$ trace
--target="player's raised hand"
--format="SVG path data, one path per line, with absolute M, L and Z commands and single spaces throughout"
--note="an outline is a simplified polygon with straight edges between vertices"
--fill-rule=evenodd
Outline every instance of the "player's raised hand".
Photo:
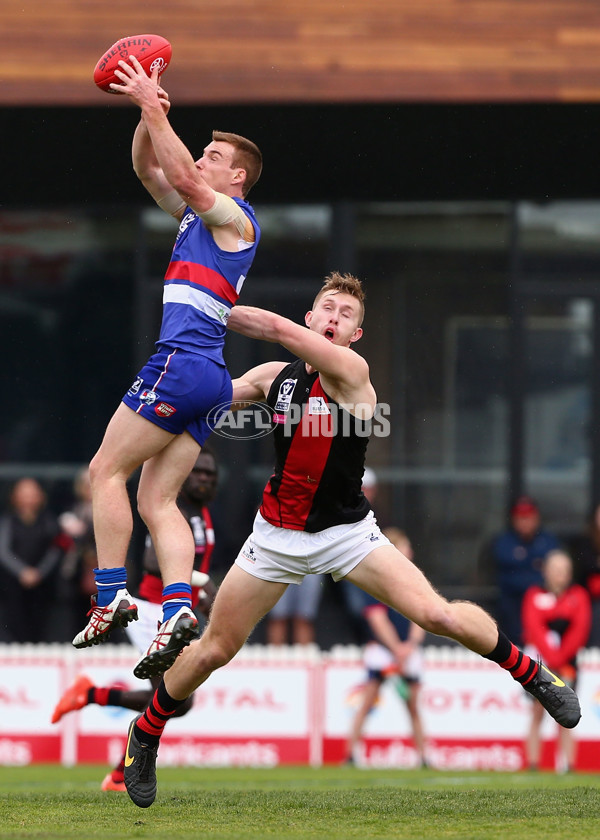
M 161 105 L 166 116 L 169 112 L 171 105 L 168 93 L 159 85 L 157 89 L 158 97 Z
M 113 74 L 120 80 L 120 84 L 113 83 L 109 86 L 114 92 L 126 94 L 139 106 L 154 104 L 159 100 L 158 70 L 154 69 L 149 77 L 137 58 L 131 54 L 128 61 L 120 60 Z

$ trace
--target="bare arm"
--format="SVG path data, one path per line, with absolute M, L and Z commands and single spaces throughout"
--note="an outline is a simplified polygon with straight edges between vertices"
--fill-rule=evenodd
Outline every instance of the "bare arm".
M 114 89 L 129 96 L 141 108 L 144 124 L 158 165 L 167 183 L 197 212 L 203 212 L 212 208 L 215 202 L 215 193 L 202 177 L 188 149 L 175 133 L 169 122 L 165 109 L 161 103 L 156 70 L 149 78 L 135 57 L 131 56 L 129 62 L 119 61 L 119 69 L 115 73 L 122 83 L 118 85 L 114 85 Z M 144 136 L 139 134 L 140 170 L 145 169 L 146 180 L 153 169 L 156 178 L 156 170 L 148 155 L 148 148 Z
M 347 384 L 350 390 L 365 388 L 369 383 L 369 370 L 366 361 L 350 348 L 333 344 L 326 338 L 275 313 L 254 307 L 236 306 L 232 311 L 228 321 L 228 327 L 248 337 L 281 344 L 327 378 L 342 385 Z
M 163 204 L 165 211 L 178 218 L 181 217 L 185 204 L 168 181 L 159 165 L 143 115 L 134 133 L 132 148 L 132 160 L 135 173 L 145 188 L 159 205 Z
M 232 406 L 234 410 L 252 402 L 264 400 L 267 396 L 273 380 L 287 363 L 275 361 L 262 364 L 248 371 L 240 377 L 233 380 L 233 389 Z

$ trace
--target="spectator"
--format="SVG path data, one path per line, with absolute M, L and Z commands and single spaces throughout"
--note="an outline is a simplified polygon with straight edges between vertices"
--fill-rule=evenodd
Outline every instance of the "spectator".
M 378 486 L 377 476 L 374 470 L 369 467 L 365 467 L 362 482 L 362 492 L 369 502 L 372 508 L 373 508 L 377 494 Z
M 64 598 L 68 606 L 68 631 L 65 636 L 65 640 L 72 637 L 80 620 L 80 616 L 89 608 L 90 598 L 96 591 L 94 570 L 97 566 L 97 556 L 94 538 L 92 514 L 91 487 L 88 467 L 84 467 L 76 475 L 73 486 L 75 499 L 72 508 L 60 515 L 58 521 L 62 530 L 72 541 L 61 565 L 61 582 L 64 588 Z
M 600 503 L 593 510 L 589 518 L 586 532 L 579 538 L 573 540 L 570 544 L 579 581 L 587 590 L 591 598 L 592 610 L 592 628 L 588 642 L 589 646 L 596 647 L 600 646 Z
M 491 547 L 492 557 L 499 589 L 498 610 L 497 618 L 501 630 L 519 646 L 522 642 L 521 608 L 524 594 L 528 587 L 543 584 L 541 568 L 545 556 L 551 551 L 560 547 L 559 541 L 555 535 L 542 529 L 539 507 L 534 500 L 526 496 L 520 496 L 513 505 L 510 512 L 510 524 L 507 530 L 500 534 L 494 539 Z
M 528 588 L 523 600 L 523 632 L 527 651 L 530 656 L 539 656 L 557 676 L 574 689 L 576 685 L 578 651 L 586 645 L 591 627 L 591 611 L 589 595 L 583 587 L 573 583 L 573 564 L 570 556 L 564 550 L 552 550 L 546 557 L 542 565 L 543 583 Z M 540 731 L 544 710 L 539 701 L 533 701 L 531 724 L 526 745 L 529 769 L 537 769 L 540 763 L 541 747 Z M 574 767 L 576 745 L 570 730 L 559 727 L 558 737 L 563 769 L 568 771 Z
M 299 585 L 290 584 L 281 598 L 268 614 L 267 619 L 266 633 L 267 643 L 275 645 L 283 645 L 287 643 L 289 638 L 292 644 L 312 644 L 315 640 L 315 621 L 321 599 L 323 583 L 323 575 L 307 575 Z M 290 628 L 292 636 L 287 636 Z M 289 626 L 291 620 L 291 629 Z
M 64 548 L 56 519 L 46 508 L 46 494 L 37 480 L 27 477 L 16 481 L 10 496 L 10 508 L 0 518 L 0 566 L 4 574 L 3 594 L 5 622 L 9 640 L 16 642 L 40 642 L 46 640 L 50 610 L 52 606 L 56 579 L 55 571 L 63 555 Z
M 360 637 L 362 629 L 362 611 L 364 606 L 361 592 L 358 588 L 348 581 L 342 580 L 340 584 L 343 602 L 349 620 L 353 627 L 355 636 Z M 372 510 L 377 495 L 378 485 L 377 476 L 374 470 L 369 467 L 365 467 L 363 473 L 361 489 Z
M 367 717 L 376 704 L 384 681 L 390 677 L 394 680 L 397 693 L 405 703 L 410 719 L 418 766 L 426 766 L 424 732 L 419 710 L 419 697 L 422 669 L 422 648 L 425 632 L 418 626 L 356 587 L 363 603 L 362 614 L 366 622 L 368 639 L 364 652 L 363 663 L 367 672 L 367 677 L 359 705 L 352 723 L 348 741 L 346 763 L 350 764 L 361 763 L 357 751 Z M 413 553 L 411 544 L 406 534 L 398 528 L 383 529 L 384 534 L 399 551 L 412 561 Z

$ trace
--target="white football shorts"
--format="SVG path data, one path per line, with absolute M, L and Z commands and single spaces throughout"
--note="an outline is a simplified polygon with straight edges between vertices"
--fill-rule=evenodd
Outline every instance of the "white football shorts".
M 235 562 L 240 567 L 257 578 L 274 582 L 300 584 L 305 576 L 311 574 L 330 574 L 335 582 L 343 578 L 374 549 L 391 543 L 382 533 L 377 524 L 374 514 L 371 510 L 365 518 L 356 523 L 338 525 L 315 533 L 281 528 L 271 525 L 258 512 L 254 521 L 253 531 L 244 544 Z

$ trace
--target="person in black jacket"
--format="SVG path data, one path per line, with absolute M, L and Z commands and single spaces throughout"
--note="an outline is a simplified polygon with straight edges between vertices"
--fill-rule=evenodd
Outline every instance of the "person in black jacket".
M 39 482 L 33 478 L 25 477 L 17 481 L 11 491 L 9 508 L 0 518 L 0 562 L 3 578 L 2 624 L 9 641 L 34 643 L 45 641 L 50 612 L 52 607 L 56 581 L 55 571 L 64 553 L 64 547 L 56 518 L 46 509 L 47 497 Z

